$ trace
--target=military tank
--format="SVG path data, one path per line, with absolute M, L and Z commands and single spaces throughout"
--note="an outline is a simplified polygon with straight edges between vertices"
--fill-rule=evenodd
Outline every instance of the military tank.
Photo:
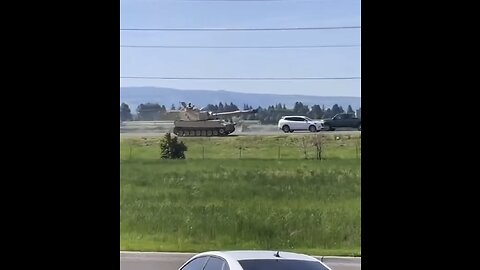
M 227 136 L 228 135 L 235 131 L 235 124 L 232 119 L 229 121 L 221 118 L 230 117 L 235 115 L 255 113 L 257 112 L 255 109 L 251 110 L 240 110 L 228 112 L 215 113 L 196 108 L 190 104 L 186 105 L 185 102 L 181 102 L 183 107 L 179 113 L 178 119 L 174 121 L 174 126 L 173 133 L 178 136 L 193 137 Z

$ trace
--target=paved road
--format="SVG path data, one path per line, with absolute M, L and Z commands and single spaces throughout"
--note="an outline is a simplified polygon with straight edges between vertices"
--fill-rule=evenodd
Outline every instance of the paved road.
M 351 130 L 341 130 L 337 131 L 322 131 L 318 133 L 304 132 L 301 131 L 292 133 L 284 133 L 280 131 L 269 131 L 247 132 L 234 132 L 228 136 L 252 136 L 273 135 L 283 135 L 294 136 L 298 135 L 319 134 L 324 134 L 333 136 L 336 135 L 342 136 L 345 135 L 357 136 L 361 134 L 361 131 Z M 165 133 L 161 132 L 143 131 L 137 132 L 120 132 L 120 137 L 124 138 L 131 137 L 159 137 L 164 135 Z M 222 138 L 221 136 L 217 138 Z
M 162 136 L 167 132 L 172 132 L 174 126 L 172 121 L 126 121 L 120 127 L 120 137 L 143 137 Z M 271 135 L 280 135 L 285 134 L 275 125 L 269 125 L 250 124 L 237 126 L 236 131 L 228 136 L 248 136 Z M 319 132 L 329 135 L 357 135 L 361 134 L 360 131 L 346 128 L 342 128 L 335 131 L 323 131 Z M 291 136 L 309 134 L 313 134 L 307 131 L 300 131 L 286 134 Z
M 154 253 L 120 252 L 120 270 L 176 270 L 187 260 L 195 254 L 191 253 Z M 359 258 L 326 257 L 323 260 L 332 270 L 361 270 L 361 259 Z M 322 258 L 318 257 L 316 258 L 320 259 Z

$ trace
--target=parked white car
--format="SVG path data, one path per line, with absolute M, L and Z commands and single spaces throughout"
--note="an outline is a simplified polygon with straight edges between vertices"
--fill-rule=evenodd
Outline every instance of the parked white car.
M 307 130 L 311 132 L 317 132 L 324 128 L 323 127 L 322 123 L 320 120 L 316 121 L 309 118 L 310 117 L 302 116 L 284 116 L 279 120 L 278 124 L 278 128 L 282 130 L 286 133 L 296 131 L 303 130 Z
M 178 269 L 181 270 L 332 270 L 327 265 L 315 258 L 307 255 L 295 253 L 278 251 L 211 251 L 198 254 L 193 257 Z

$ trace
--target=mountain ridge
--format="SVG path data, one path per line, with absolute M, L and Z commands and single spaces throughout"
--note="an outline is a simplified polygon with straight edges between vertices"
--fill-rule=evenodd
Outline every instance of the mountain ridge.
M 224 90 L 188 90 L 159 87 L 120 87 L 120 103 L 124 102 L 128 104 L 133 112 L 141 103 L 158 103 L 165 106 L 168 110 L 173 103 L 177 108 L 180 102 L 192 103 L 200 108 L 209 104 L 228 103 L 232 102 L 240 108 L 243 108 L 243 104 L 247 104 L 256 109 L 259 105 L 263 108 L 280 103 L 285 104 L 287 108 L 293 108 L 295 102 L 301 102 L 305 105 L 311 106 L 317 104 L 326 108 L 331 108 L 335 103 L 342 107 L 346 110 L 349 104 L 355 110 L 361 107 L 361 97 L 337 96 L 288 95 L 280 94 L 254 93 L 247 93 Z

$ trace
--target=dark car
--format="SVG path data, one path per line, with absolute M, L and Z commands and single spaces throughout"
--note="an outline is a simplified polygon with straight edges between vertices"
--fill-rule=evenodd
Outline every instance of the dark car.
M 352 128 L 356 129 L 361 130 L 361 119 L 357 118 L 354 114 L 345 113 L 341 113 L 336 115 L 332 118 L 327 119 L 323 119 L 322 122 L 324 129 L 325 130 L 329 130 L 331 131 L 336 129 L 337 128 Z

